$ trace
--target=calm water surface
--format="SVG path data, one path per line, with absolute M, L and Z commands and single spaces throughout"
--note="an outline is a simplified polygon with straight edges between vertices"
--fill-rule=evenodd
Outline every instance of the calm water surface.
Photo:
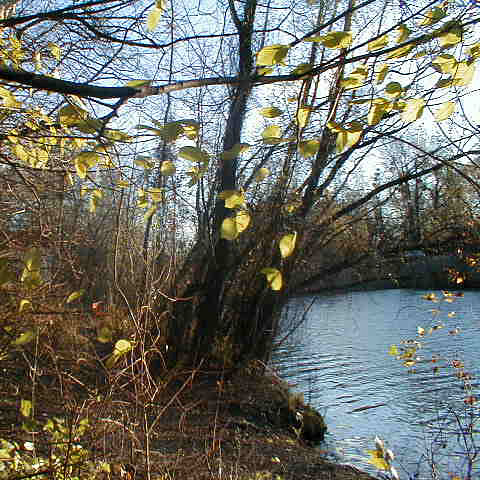
M 447 303 L 441 292 L 435 292 L 440 301 L 434 303 L 420 298 L 425 292 L 406 290 L 370 291 L 296 299 L 289 304 L 285 314 L 290 320 L 299 320 L 306 307 L 311 306 L 305 316 L 305 321 L 278 350 L 274 360 L 276 370 L 282 378 L 296 385 L 295 389 L 304 392 L 307 401 L 318 408 L 325 416 L 329 429 L 327 449 L 335 451 L 342 462 L 353 464 L 367 471 L 376 472 L 365 462 L 367 449 L 372 449 L 375 435 L 384 439 L 397 456 L 395 465 L 402 478 L 409 478 L 406 471 L 412 473 L 419 470 L 421 478 L 426 474 L 428 462 L 423 459 L 418 466 L 422 454 L 433 449 L 441 466 L 442 478 L 451 478 L 447 472 L 454 470 L 457 475 L 462 466 L 456 455 L 464 448 L 454 435 L 443 435 L 447 429 L 460 429 L 453 422 L 452 409 L 459 414 L 478 413 L 478 408 L 466 406 L 464 399 L 469 395 L 478 395 L 480 373 L 480 292 L 467 292 L 452 303 Z M 422 341 L 423 346 L 418 352 L 419 361 L 413 373 L 398 360 L 388 354 L 389 347 L 409 338 Z M 466 393 L 452 365 L 453 359 L 465 363 L 464 371 L 474 375 L 471 392 Z M 421 338 L 417 336 L 417 326 L 427 328 L 440 324 L 445 327 Z M 384 405 L 356 412 L 355 409 L 380 404 Z M 480 468 L 474 477 L 480 478 Z M 480 430 L 480 421 L 474 428 Z

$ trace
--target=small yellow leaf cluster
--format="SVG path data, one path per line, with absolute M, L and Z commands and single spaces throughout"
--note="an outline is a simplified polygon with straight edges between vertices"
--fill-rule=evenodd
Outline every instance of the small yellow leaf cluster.
M 352 147 L 360 140 L 363 130 L 362 125 L 358 122 L 352 122 L 346 127 L 342 126 L 336 122 L 330 121 L 326 126 L 333 132 L 338 133 L 336 141 L 336 149 L 338 153 L 341 153 L 347 149 Z

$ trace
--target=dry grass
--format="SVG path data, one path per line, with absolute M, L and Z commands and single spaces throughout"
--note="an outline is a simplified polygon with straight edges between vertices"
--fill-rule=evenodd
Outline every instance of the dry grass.
M 2 362 L 0 377 L 0 438 L 20 443 L 20 454 L 25 441 L 33 443 L 35 456 L 48 459 L 43 474 L 30 475 L 35 469 L 14 478 L 56 478 L 69 479 L 119 477 L 128 480 L 148 478 L 158 480 L 183 479 L 253 480 L 272 479 L 369 479 L 367 475 L 347 466 L 335 465 L 326 461 L 321 448 L 314 448 L 298 438 L 298 432 L 281 414 L 282 409 L 289 408 L 285 385 L 274 376 L 261 373 L 237 373 L 229 377 L 225 372 L 187 371 L 167 371 L 154 382 L 141 369 L 142 362 L 133 363 L 126 360 L 111 372 L 102 367 L 110 345 L 99 345 L 92 327 L 74 317 L 53 317 L 40 320 L 47 324 L 37 341 L 11 352 Z M 86 469 L 63 470 L 51 460 L 57 456 L 61 444 L 64 465 L 73 462 L 72 448 L 79 445 L 90 467 Z M 33 417 L 37 423 L 21 428 L 27 419 L 20 413 L 21 399 L 33 401 Z M 65 430 L 61 441 L 43 427 L 52 419 L 64 420 Z M 81 434 L 75 435 L 82 419 L 89 425 Z

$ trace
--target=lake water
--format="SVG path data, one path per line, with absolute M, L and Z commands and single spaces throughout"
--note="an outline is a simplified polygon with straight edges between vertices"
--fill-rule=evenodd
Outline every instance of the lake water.
M 284 316 L 295 323 L 305 312 L 305 321 L 279 348 L 274 359 L 275 371 L 291 384 L 297 385 L 293 389 L 304 392 L 306 400 L 324 414 L 329 428 L 328 440 L 320 448 L 333 452 L 342 463 L 349 463 L 372 473 L 378 473 L 373 466 L 366 463 L 368 449 L 374 449 L 374 439 L 377 436 L 385 440 L 396 456 L 394 463 L 402 478 L 431 478 L 432 458 L 438 470 L 438 478 L 452 479 L 452 472 L 464 479 L 468 468 L 464 460 L 464 450 L 476 448 L 467 440 L 472 437 L 448 432 L 460 432 L 465 425 L 473 423 L 474 439 L 480 431 L 480 422 L 477 419 L 480 396 L 478 396 L 478 380 L 480 378 L 480 292 L 464 292 L 464 298 L 444 297 L 442 292 L 435 292 L 438 302 L 427 301 L 421 296 L 430 293 L 412 290 L 384 290 L 385 291 L 359 292 L 295 299 L 289 303 Z M 402 364 L 405 361 L 388 354 L 391 345 L 397 345 L 400 350 L 402 340 L 420 340 L 422 348 L 417 351 L 418 362 L 412 368 Z M 425 328 L 425 336 L 417 335 L 417 327 Z M 471 396 L 478 396 L 479 402 L 472 405 L 464 402 L 475 400 Z M 458 377 L 465 374 L 473 375 L 472 379 L 463 380 Z M 374 408 L 355 411 L 358 408 L 380 405 Z M 480 467 L 472 478 L 480 478 Z M 466 381 L 471 388 L 463 388 Z M 436 328 L 430 335 L 429 328 Z

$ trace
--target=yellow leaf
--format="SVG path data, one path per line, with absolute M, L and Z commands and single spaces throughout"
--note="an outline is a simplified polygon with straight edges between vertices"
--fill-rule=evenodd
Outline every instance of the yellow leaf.
M 367 119 L 369 125 L 375 125 L 379 123 L 383 117 L 385 113 L 390 110 L 390 104 L 387 100 L 382 98 L 378 98 L 374 103 L 373 101 L 368 114 Z
M 377 76 L 376 81 L 378 85 L 384 81 L 389 70 L 389 68 L 388 64 L 384 64 L 386 63 L 382 64 L 381 63 L 380 67 L 376 73 Z
M 154 164 L 152 160 L 150 158 L 142 156 L 138 156 L 134 161 L 135 164 L 145 169 L 149 169 L 153 168 Z
M 400 58 L 405 56 L 409 54 L 411 50 L 416 46 L 412 44 L 410 44 L 393 50 L 387 57 L 387 59 Z
M 129 81 L 126 85 L 130 87 L 136 87 L 147 86 L 151 85 L 152 81 L 153 80 L 132 80 L 134 81 Z
M 123 339 L 116 341 L 113 354 L 118 355 L 122 355 L 127 353 L 132 349 L 132 345 L 130 341 Z
M 261 270 L 261 273 L 265 275 L 268 285 L 272 290 L 277 291 L 281 290 L 283 282 L 282 277 L 282 275 L 280 271 L 274 268 L 265 268 Z
M 290 75 L 301 75 L 306 73 L 312 70 L 312 64 L 308 63 L 301 63 L 290 72 Z
M 244 231 L 248 226 L 250 222 L 250 218 L 249 214 L 245 211 L 239 211 L 235 217 L 229 217 L 225 219 L 222 223 L 221 230 L 221 238 L 231 241 L 236 239 L 240 233 Z
M 295 248 L 297 235 L 297 232 L 293 232 L 295 233 L 284 235 L 279 242 L 279 246 L 282 258 L 286 258 L 292 254 Z
M 433 35 L 440 40 L 439 41 L 441 47 L 446 48 L 453 46 L 461 42 L 463 35 L 463 27 L 457 22 L 454 21 L 450 22 L 446 22 L 449 23 Z
M 280 64 L 282 64 L 284 60 L 288 53 L 290 47 L 287 45 L 277 44 L 273 44 L 275 45 L 270 45 L 263 48 L 257 53 L 257 59 L 256 63 L 260 66 L 270 66 Z
M 432 62 L 432 66 L 437 72 L 441 73 L 452 74 L 455 70 L 457 65 L 457 61 L 453 55 L 447 54 L 441 54 L 435 58 Z
M 409 28 L 404 24 L 402 24 L 397 27 L 396 31 L 398 32 L 398 36 L 396 42 L 399 43 L 403 43 L 409 36 L 411 32 Z
M 389 39 L 388 34 L 386 34 L 379 37 L 379 38 L 368 43 L 368 50 L 370 51 L 374 51 L 383 48 L 388 45 Z
M 299 127 L 299 128 L 303 128 L 307 125 L 310 115 L 311 111 L 311 107 L 301 107 L 297 109 L 296 119 L 297 123 Z
M 390 467 L 389 463 L 383 458 L 383 452 L 377 449 L 375 450 L 370 450 L 366 451 L 371 455 L 371 457 L 368 461 L 368 462 L 376 467 L 381 470 L 387 471 L 391 468 Z
M 469 53 L 472 58 L 473 59 L 480 58 L 480 42 L 478 42 L 469 48 Z
M 242 153 L 249 150 L 252 147 L 248 144 L 244 143 L 236 143 L 232 148 L 223 152 L 220 156 L 221 159 L 227 161 L 232 160 L 236 158 Z
M 434 117 L 437 122 L 439 122 L 448 119 L 454 112 L 456 108 L 456 104 L 454 102 L 448 101 L 450 102 L 445 102 L 435 113 Z
M 309 158 L 315 155 L 316 155 L 319 150 L 320 146 L 320 142 L 319 140 L 311 139 L 313 140 L 301 141 L 299 144 L 299 151 L 300 155 L 304 158 Z
M 402 119 L 406 122 L 414 122 L 422 116 L 425 105 L 425 100 L 421 99 L 411 99 L 406 102 L 406 107 L 402 113 Z
M 28 308 L 30 308 L 31 310 L 32 306 L 31 301 L 27 299 L 23 299 L 20 301 L 19 308 L 19 312 L 22 312 Z
M 260 114 L 265 117 L 268 118 L 274 118 L 279 116 L 283 113 L 282 112 L 279 108 L 275 107 L 268 107 L 260 109 Z
M 24 345 L 31 342 L 35 337 L 35 333 L 33 330 L 29 330 L 23 333 L 12 342 L 14 346 L 19 346 Z
M 178 139 L 183 133 L 183 127 L 179 122 L 175 121 L 174 122 L 170 122 L 166 124 L 158 130 L 155 130 L 156 134 L 162 138 L 168 143 L 172 142 Z
M 77 106 L 68 104 L 70 105 L 61 108 L 58 113 L 58 119 L 60 124 L 67 127 L 74 126 L 82 122 L 83 122 L 89 118 L 88 112 L 84 110 Z
M 419 23 L 419 25 L 424 26 L 428 26 L 433 24 L 439 21 L 445 17 L 446 16 L 446 12 L 441 8 L 435 7 L 427 12 L 424 19 Z
M 195 162 L 208 163 L 209 159 L 209 154 L 197 147 L 187 146 L 180 148 L 178 156 L 184 159 Z
M 332 32 L 322 36 L 310 37 L 304 39 L 304 41 L 311 42 L 318 42 L 322 43 L 325 47 L 330 48 L 347 48 L 351 45 L 352 41 L 352 33 L 349 31 L 346 32 L 342 31 Z
M 84 295 L 85 291 L 86 290 L 82 289 L 71 293 L 66 300 L 67 305 L 68 304 L 76 300 Z
M 176 171 L 176 167 L 172 161 L 163 161 L 161 165 L 160 171 L 163 176 L 170 176 L 174 175 Z
M 337 130 L 331 130 L 334 131 L 338 131 L 336 142 L 336 148 L 338 153 L 342 153 L 346 149 L 353 147 L 359 140 L 362 134 L 362 125 L 357 122 L 352 122 L 348 128 L 339 127 Z M 332 124 L 335 124 L 335 122 L 330 122 L 326 125 L 331 129 Z
M 233 209 L 239 207 L 245 207 L 245 196 L 243 192 L 236 190 L 227 190 L 222 192 L 218 195 L 220 199 L 225 200 L 225 207 L 229 209 Z
M 146 192 L 150 197 L 153 202 L 156 203 L 160 202 L 164 200 L 163 189 L 161 188 L 150 188 L 146 190 Z
M 390 350 L 389 348 L 388 354 L 392 356 L 397 356 L 399 353 L 398 347 L 395 345 L 391 345 Z
M 259 182 L 263 180 L 267 177 L 269 176 L 270 172 L 268 168 L 264 167 L 263 167 L 259 169 L 255 176 L 255 181 Z
M 23 417 L 27 418 L 31 416 L 32 410 L 32 402 L 29 400 L 21 399 L 20 409 L 20 413 L 21 413 Z
M 391 82 L 386 85 L 385 90 L 386 95 L 391 98 L 398 98 L 404 91 L 400 83 L 396 82 Z
M 52 42 L 48 42 L 48 47 L 53 57 L 58 61 L 62 60 L 61 59 L 61 51 L 60 47 L 56 44 Z
M 270 144 L 274 143 L 281 138 L 281 130 L 279 126 L 275 125 L 268 126 L 262 133 L 263 140 L 265 144 Z
M 155 204 L 151 206 L 144 215 L 143 217 L 143 221 L 146 222 L 147 222 L 157 210 L 157 205 Z
M 368 73 L 368 67 L 363 65 L 358 67 L 353 71 L 350 74 L 347 78 L 341 81 L 341 87 L 349 89 L 358 88 L 363 86 L 364 82 L 367 77 Z
M 452 77 L 452 84 L 456 86 L 466 86 L 470 84 L 473 78 L 475 71 L 475 65 L 463 61 L 458 63 L 456 68 L 454 69 Z
M 163 13 L 163 9 L 159 8 L 155 6 L 156 7 L 153 7 L 148 16 L 147 21 L 147 31 L 152 32 L 157 26 Z

